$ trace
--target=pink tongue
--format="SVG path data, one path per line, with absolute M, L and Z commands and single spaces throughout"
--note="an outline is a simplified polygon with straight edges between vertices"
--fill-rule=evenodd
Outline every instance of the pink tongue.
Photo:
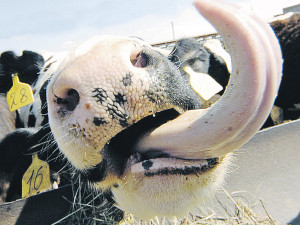
M 138 143 L 137 148 L 139 152 L 146 152 L 152 149 L 159 149 L 175 157 L 189 159 L 205 159 L 221 156 L 240 147 L 250 139 L 260 128 L 269 114 L 276 96 L 281 79 L 282 63 L 281 52 L 277 39 L 269 26 L 254 14 L 247 14 L 241 11 L 236 7 L 220 1 L 198 0 L 195 5 L 199 12 L 209 20 L 221 34 L 232 57 L 233 67 L 231 79 L 224 94 L 220 100 L 209 109 L 201 110 L 195 110 L 186 112 L 176 119 L 159 127 L 151 133 L 142 138 Z

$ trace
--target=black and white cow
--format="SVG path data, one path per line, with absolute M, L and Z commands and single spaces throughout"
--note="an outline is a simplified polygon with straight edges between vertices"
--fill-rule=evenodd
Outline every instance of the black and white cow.
M 10 112 L 6 100 L 6 94 L 12 86 L 12 74 L 18 73 L 20 81 L 27 83 L 33 86 L 38 78 L 39 77 L 39 73 L 44 64 L 44 60 L 42 56 L 34 52 L 24 50 L 22 55 L 18 56 L 12 51 L 2 52 L 0 59 L 0 95 L 1 107 L 0 111 L 1 117 L 0 126 L 1 124 L 0 140 L 4 138 L 8 134 L 18 128 L 24 127 L 19 118 L 19 112 Z M 11 200 L 20 196 L 20 192 L 18 195 L 14 190 L 16 189 L 20 191 L 21 183 L 18 185 L 14 185 L 18 179 L 15 180 L 14 177 L 18 177 L 17 172 L 21 168 L 23 167 L 22 162 L 27 162 L 27 157 L 22 155 L 23 148 L 19 147 L 23 145 L 23 142 L 16 143 L 15 148 L 11 148 L 14 141 L 11 141 L 7 144 L 2 143 L 0 150 L 1 151 L 0 166 L 2 189 L 7 185 L 8 191 L 6 197 L 6 191 L 2 190 L 2 200 Z M 10 189 L 9 187 L 11 182 L 12 184 Z M 26 139 L 26 135 L 24 135 L 24 139 Z M 7 140 L 11 140 L 8 137 Z M 12 154 L 9 156 L 6 154 Z M 18 182 L 21 182 L 20 178 Z M 8 148 L 3 147 L 8 146 Z
M 190 38 L 185 38 L 178 41 L 171 52 L 171 55 L 169 56 L 170 60 L 178 66 L 182 73 L 187 73 L 182 69 L 187 66 L 192 68 L 195 72 L 208 74 L 218 82 L 224 89 L 218 94 L 223 94 L 229 80 L 231 65 L 228 70 L 227 64 L 230 64 L 230 60 L 226 62 L 223 58 L 219 56 L 217 49 L 213 49 L 212 45 L 220 44 L 220 42 L 216 40 L 212 41 L 208 41 L 205 45 L 200 44 L 196 39 Z M 220 46 L 218 50 L 221 49 L 224 51 Z
M 6 94 L 12 86 L 12 74 L 18 73 L 20 81 L 27 83 L 31 85 L 34 85 L 38 78 L 40 71 L 44 64 L 44 58 L 40 54 L 30 51 L 23 51 L 23 54 L 21 56 L 17 56 L 14 52 L 10 51 L 2 53 L 0 57 L 0 90 L 1 114 L 3 118 L 0 123 L 2 128 L 0 134 L 0 140 L 8 132 L 18 128 L 24 127 L 24 124 L 20 123 L 19 117 L 19 113 L 11 112 L 13 113 L 8 112 L 8 109 L 6 101 Z M 29 117 L 29 122 L 30 127 L 35 125 L 32 120 L 32 116 Z M 4 120 L 11 121 L 5 124 Z M 14 121 L 18 121 L 15 124 Z M 8 129 L 4 129 L 5 126 Z
M 45 64 L 43 56 L 35 52 L 29 51 L 23 51 L 22 55 L 18 56 L 12 51 L 4 52 L 0 55 L 0 94 L 2 107 L 0 112 L 2 120 L 0 122 L 1 127 L 0 148 L 0 171 L 1 175 L 0 179 L 1 197 L 1 201 L 5 202 L 19 199 L 21 196 L 22 177 L 32 161 L 32 153 L 39 152 L 39 157 L 44 160 L 48 161 L 52 170 L 51 177 L 52 181 L 62 180 L 62 184 L 66 184 L 66 178 L 61 179 L 56 172 L 60 171 L 66 163 L 60 158 L 58 158 L 58 148 L 55 142 L 51 140 L 51 132 L 48 125 L 46 98 L 46 90 L 47 82 L 45 82 L 41 73 L 48 68 L 49 63 Z M 18 73 L 19 80 L 32 86 L 35 97 L 35 103 L 13 112 L 10 112 L 6 101 L 6 94 L 12 86 L 12 74 Z M 47 151 L 44 150 L 46 147 Z
M 270 23 L 276 35 L 279 40 L 284 59 L 283 66 L 283 76 L 277 97 L 271 113 L 262 128 L 265 128 L 291 120 L 300 119 L 300 95 L 297 93 L 300 86 L 300 65 L 298 62 L 300 59 L 300 14 L 293 14 L 289 13 L 275 18 Z M 203 45 L 196 41 L 195 39 L 188 38 L 178 41 L 172 51 L 173 52 L 171 60 L 178 65 L 182 73 L 186 73 L 182 68 L 189 65 L 194 71 L 209 74 L 213 78 L 224 88 L 218 95 L 222 95 L 228 83 L 231 70 L 231 62 L 230 57 L 226 51 L 223 48 L 218 40 L 214 39 L 208 41 Z M 220 98 L 217 94 L 216 98 L 212 98 L 209 104 L 213 103 Z
M 221 186 L 231 159 L 231 152 L 244 144 L 258 131 L 269 114 L 278 90 L 281 77 L 281 54 L 277 40 L 269 26 L 256 16 L 241 14 L 237 8 L 224 3 L 201 0 L 195 2 L 197 9 L 216 26 L 223 38 L 232 56 L 232 75 L 229 85 L 220 100 L 211 107 L 204 109 L 205 102 L 191 87 L 190 81 L 175 61 L 178 56 L 165 56 L 145 42 L 137 38 L 107 37 L 96 38 L 85 43 L 73 51 L 63 60 L 43 71 L 34 88 L 37 101 L 21 110 L 21 121 L 26 121 L 22 116 L 32 113 L 37 117 L 35 123 L 38 127 L 15 131 L 4 138 L 0 143 L 0 149 L 17 138 L 31 145 L 44 136 L 56 142 L 48 147 L 50 152 L 56 150 L 56 145 L 77 173 L 81 174 L 89 184 L 97 190 L 112 193 L 113 198 L 119 208 L 142 219 L 148 219 L 156 216 L 163 217 L 184 216 L 210 196 Z M 32 148 L 25 145 L 17 147 L 21 152 L 31 152 Z

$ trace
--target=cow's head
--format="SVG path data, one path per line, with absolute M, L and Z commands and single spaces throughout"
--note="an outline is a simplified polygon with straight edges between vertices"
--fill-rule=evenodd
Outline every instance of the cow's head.
M 92 185 L 98 189 L 111 190 L 117 203 L 121 209 L 132 213 L 141 218 L 150 218 L 156 216 L 164 216 L 183 215 L 216 190 L 221 184 L 230 159 L 230 152 L 238 148 L 250 139 L 260 127 L 270 112 L 280 82 L 281 72 L 281 53 L 276 39 L 271 29 L 255 15 L 246 15 L 233 6 L 204 0 L 195 2 L 197 8 L 208 20 L 212 22 L 221 34 L 231 54 L 233 63 L 232 77 L 222 98 L 209 109 L 201 109 L 204 101 L 191 87 L 188 78 L 183 76 L 176 65 L 172 63 L 163 55 L 140 39 L 112 37 L 89 41 L 77 49 L 64 60 L 52 77 L 47 90 L 47 96 L 50 126 L 61 151 L 77 170 L 85 173 Z

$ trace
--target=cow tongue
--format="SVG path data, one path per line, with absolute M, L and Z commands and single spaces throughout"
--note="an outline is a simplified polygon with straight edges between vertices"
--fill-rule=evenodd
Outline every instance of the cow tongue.
M 199 12 L 214 25 L 221 35 L 232 57 L 233 65 L 233 72 L 229 83 L 224 94 L 218 102 L 208 109 L 204 109 L 187 111 L 177 118 L 159 127 L 150 133 L 141 138 L 136 146 L 138 152 L 145 152 L 153 150 L 161 150 L 174 157 L 189 159 L 205 159 L 221 156 L 240 147 L 245 143 L 260 129 L 270 112 L 276 96 L 281 79 L 282 63 L 281 52 L 277 39 L 269 26 L 257 16 L 253 14 L 246 14 L 234 6 L 219 1 L 197 0 L 195 5 Z

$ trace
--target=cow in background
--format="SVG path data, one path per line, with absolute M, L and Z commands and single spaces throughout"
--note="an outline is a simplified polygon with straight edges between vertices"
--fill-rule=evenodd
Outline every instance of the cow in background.
M 39 152 L 39 157 L 50 162 L 52 171 L 51 176 L 52 182 L 57 182 L 60 178 L 56 172 L 60 170 L 63 165 L 60 159 L 53 160 L 58 154 L 54 152 L 58 147 L 54 144 L 49 144 L 49 136 L 50 130 L 47 126 L 42 127 L 35 122 L 41 120 L 37 117 L 43 117 L 42 112 L 42 107 L 40 104 L 38 112 L 34 112 L 33 107 L 29 106 L 28 114 L 23 114 L 22 109 L 12 112 L 9 111 L 6 99 L 6 94 L 12 86 L 12 74 L 17 73 L 20 81 L 28 84 L 32 87 L 37 101 L 43 102 L 39 98 L 43 97 L 43 88 L 38 90 L 34 89 L 35 86 L 41 76 L 41 71 L 45 64 L 43 56 L 35 52 L 29 51 L 23 51 L 22 55 L 18 56 L 12 51 L 2 52 L 0 56 L 0 141 L 0 203 L 15 200 L 21 198 L 21 183 L 23 175 L 31 163 L 32 159 L 31 153 Z M 41 151 L 46 145 L 49 151 Z
M 289 13 L 279 17 L 275 17 L 270 24 L 274 30 L 279 40 L 281 46 L 282 54 L 284 60 L 283 67 L 283 75 L 277 98 L 276 97 L 275 104 L 276 106 L 280 107 L 280 111 L 282 111 L 282 115 L 279 119 L 279 123 L 285 120 L 294 120 L 300 118 L 300 92 L 299 94 L 300 86 L 300 21 L 300 14 L 295 13 L 295 14 Z
M 274 18 L 270 23 L 280 43 L 284 61 L 283 66 L 283 75 L 279 91 L 274 106 L 270 115 L 263 126 L 265 128 L 282 123 L 285 121 L 295 120 L 300 118 L 300 93 L 299 95 L 300 84 L 300 14 L 292 14 L 290 13 L 285 15 Z M 220 41 L 216 39 L 207 40 L 202 46 L 196 39 L 190 38 L 185 38 L 178 41 L 172 51 L 169 57 L 172 62 L 178 65 L 182 73 L 187 73 L 182 69 L 186 66 L 191 67 L 195 72 L 206 73 L 216 80 L 224 88 L 218 94 L 208 101 L 208 106 L 217 101 L 224 91 L 228 83 L 231 71 L 231 62 L 230 55 L 224 50 Z

